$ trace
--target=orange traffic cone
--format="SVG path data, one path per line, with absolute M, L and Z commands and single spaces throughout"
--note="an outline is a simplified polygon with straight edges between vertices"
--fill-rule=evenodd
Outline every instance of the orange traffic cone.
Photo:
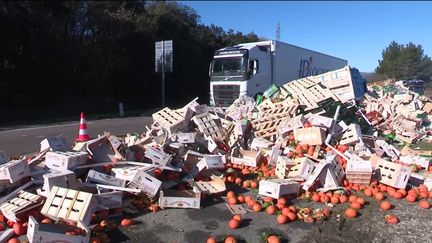
M 80 123 L 79 134 L 75 141 L 80 142 L 84 142 L 90 140 L 90 136 L 88 135 L 87 126 L 85 121 L 84 114 L 85 113 L 81 112 L 80 119 Z

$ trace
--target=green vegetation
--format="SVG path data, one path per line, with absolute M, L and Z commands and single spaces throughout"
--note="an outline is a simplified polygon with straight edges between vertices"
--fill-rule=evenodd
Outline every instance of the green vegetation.
M 57 117 L 78 116 L 80 111 L 99 114 L 117 112 L 117 102 L 123 102 L 126 110 L 147 109 L 160 106 L 160 96 L 161 92 L 160 75 L 154 72 L 154 41 L 173 40 L 174 50 L 174 72 L 166 74 L 166 87 L 167 105 L 182 104 L 197 96 L 201 102 L 207 102 L 209 88 L 208 65 L 216 49 L 242 42 L 251 42 L 260 39 L 253 33 L 245 34 L 231 30 L 226 31 L 214 25 L 207 26 L 200 23 L 200 17 L 194 9 L 177 2 L 115 1 L 1 1 L 0 5 L 0 88 L 0 123 Z

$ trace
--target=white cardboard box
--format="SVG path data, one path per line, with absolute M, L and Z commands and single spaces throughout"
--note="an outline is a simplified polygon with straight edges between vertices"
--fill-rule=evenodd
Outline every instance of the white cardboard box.
M 324 141 L 326 137 L 325 132 L 324 130 L 318 127 L 310 127 L 308 128 L 295 129 L 294 132 L 294 136 L 296 140 L 303 144 L 314 145 L 321 145 Z
M 121 208 L 123 207 L 123 199 L 122 201 L 123 196 L 123 192 L 121 191 L 117 191 L 115 192 L 111 192 L 96 194 L 94 194 L 98 207 L 101 207 L 106 209 Z
M 305 180 L 309 179 L 308 178 L 312 173 L 315 168 L 315 164 L 311 159 L 304 157 L 300 158 L 298 158 L 293 161 L 297 163 L 297 164 L 289 169 L 288 176 L 288 178 L 301 178 Z
M 207 169 L 222 169 L 225 167 L 226 159 L 225 155 L 206 155 L 205 154 L 204 159 Z
M 353 155 L 351 159 L 347 161 L 346 170 L 346 179 L 350 182 L 358 184 L 369 184 L 372 176 L 372 166 L 371 162 L 367 160 L 363 160 Z
M 260 151 L 240 150 L 240 156 L 242 157 L 231 157 L 231 162 L 236 164 L 240 164 L 252 167 L 256 167 L 263 157 L 263 155 L 261 151 Z
M 46 155 L 45 165 L 49 168 L 55 170 L 63 171 L 75 168 L 76 167 L 81 165 L 86 164 L 88 156 L 88 152 L 82 152 L 72 151 L 64 152 L 60 151 L 56 151 L 54 152 L 48 152 Z
M 156 197 L 154 196 L 158 193 L 162 183 L 161 181 L 141 170 L 138 170 L 138 171 L 129 185 L 130 188 L 137 188 L 141 190 L 144 193 L 151 198 Z
M 143 167 L 141 166 L 128 166 L 126 167 L 112 168 L 112 170 L 111 170 L 115 177 L 120 179 L 128 181 L 132 181 L 139 169 Z
M 103 184 L 116 186 L 121 187 L 125 187 L 126 185 L 126 181 L 115 177 L 113 176 L 98 172 L 94 170 L 90 170 L 88 173 L 86 180 L 86 182 L 91 183 L 98 183 Z
M 161 190 L 159 197 L 159 206 L 162 208 L 200 208 L 201 197 L 201 193 L 197 186 L 192 185 L 192 190 L 173 190 L 169 189 L 165 190 Z
M 67 151 L 68 149 L 67 143 L 65 139 L 61 137 L 49 137 L 40 142 L 41 148 L 40 147 L 40 152 L 44 151 L 48 149 L 51 151 Z
M 46 243 L 50 242 L 73 243 L 87 243 L 90 241 L 90 237 L 91 231 L 82 221 L 78 221 L 77 226 L 82 229 L 83 229 L 86 235 L 85 236 L 79 235 L 65 235 L 65 233 L 69 231 L 74 231 L 75 227 L 65 224 L 40 224 L 31 216 L 29 216 L 27 233 L 27 237 L 30 243 Z
M 195 143 L 195 133 L 181 133 L 177 134 L 177 140 L 179 143 L 186 144 L 191 143 Z
M 49 193 L 54 186 L 64 187 L 65 188 L 76 189 L 76 177 L 74 172 L 67 170 L 63 171 L 52 171 L 49 173 L 43 175 L 44 182 L 42 194 L 43 196 L 47 197 Z
M 277 199 L 284 195 L 291 194 L 296 194 L 298 193 L 300 188 L 300 184 L 297 182 L 287 179 L 272 179 L 270 180 L 261 180 L 259 183 L 259 194 Z
M 394 187 L 402 189 L 405 189 L 411 174 L 411 168 L 407 166 L 405 166 L 391 162 L 383 160 L 380 160 L 377 165 L 377 167 L 380 177 L 380 183 L 381 183 Z
M 169 155 L 162 151 L 151 146 L 146 146 L 145 151 L 145 156 L 151 160 L 152 160 L 153 164 L 164 165 L 164 166 L 168 164 L 171 158 Z
M 0 180 L 9 180 L 10 183 L 14 183 L 29 175 L 30 173 L 30 169 L 28 164 L 26 160 L 13 160 L 1 165 L 0 166 Z

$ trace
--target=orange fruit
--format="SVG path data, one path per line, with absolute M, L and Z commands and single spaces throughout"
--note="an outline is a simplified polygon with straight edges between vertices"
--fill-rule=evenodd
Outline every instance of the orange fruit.
M 232 219 L 235 219 L 239 221 L 240 223 L 242 220 L 241 215 L 237 214 L 235 215 L 234 215 Z
M 254 212 L 260 212 L 262 209 L 262 205 L 259 203 L 254 203 L 256 204 L 252 206 L 254 207 L 252 208 Z
M 295 221 L 297 217 L 297 216 L 294 212 L 290 211 L 287 215 L 284 215 L 288 217 L 290 221 Z
M 345 195 L 341 195 L 339 198 L 340 203 L 344 203 L 348 201 L 348 197 Z
M 250 182 L 251 188 L 257 188 L 258 187 L 258 183 L 256 181 L 252 181 Z
M 52 224 L 53 222 L 50 218 L 46 218 L 42 220 L 41 223 L 46 224 Z
M 237 198 L 238 203 L 240 203 L 240 204 L 245 202 L 245 197 L 243 195 L 239 195 Z
M 357 212 L 356 210 L 352 208 L 348 208 L 345 212 L 345 216 L 349 218 L 355 218 L 357 216 Z
M 429 202 L 429 201 L 423 199 L 419 201 L 419 205 L 420 207 L 425 209 L 429 209 L 431 206 Z
M 335 196 L 331 197 L 331 203 L 334 204 L 338 204 L 339 202 L 339 197 Z
M 326 195 L 324 195 L 320 197 L 320 201 L 323 203 L 329 203 L 330 201 L 330 197 Z
M 351 208 L 355 209 L 359 209 L 363 206 L 359 203 L 357 202 L 352 202 L 350 205 Z
M 388 210 L 391 209 L 392 206 L 390 202 L 386 201 L 382 201 L 380 205 L 380 208 L 384 210 Z
M 267 243 L 279 243 L 282 241 L 275 235 L 270 235 L 267 239 Z
M 239 227 L 240 223 L 241 222 L 235 219 L 231 219 L 229 222 L 229 227 L 232 229 L 237 229 Z
M 230 198 L 235 196 L 235 193 L 232 191 L 228 191 L 227 194 L 227 198 Z
M 401 192 L 397 191 L 393 194 L 393 198 L 398 199 L 402 199 L 403 198 L 403 194 Z
M 20 236 L 26 233 L 26 229 L 24 229 L 23 225 L 20 223 L 15 223 L 13 226 L 13 230 L 16 235 L 19 236 Z
M 206 242 L 207 243 L 217 243 L 216 238 L 212 237 L 209 237 Z
M 356 195 L 350 195 L 349 198 L 349 202 L 351 203 L 356 201 L 357 197 Z
M 318 194 L 314 194 L 312 197 L 312 200 L 315 202 L 319 202 L 320 200 L 320 196 Z
M 287 202 L 285 198 L 282 197 L 277 200 L 277 204 L 281 204 L 286 205 Z
M 381 192 L 377 192 L 375 195 L 375 199 L 378 201 L 380 201 L 384 199 L 384 194 Z
M 284 215 L 281 214 L 277 216 L 277 223 L 280 224 L 284 224 L 288 222 L 288 217 Z
M 229 197 L 228 199 L 228 203 L 229 205 L 233 205 L 237 204 L 237 199 L 234 195 L 234 197 Z
M 289 213 L 292 212 L 288 207 L 284 207 L 281 211 L 281 215 L 282 214 L 286 216 L 288 216 Z
M 409 202 L 412 203 L 416 201 L 417 200 L 417 196 L 415 194 L 411 193 L 412 194 L 408 194 L 405 199 Z
M 272 215 L 274 215 L 276 212 L 276 207 L 272 205 L 271 205 L 267 207 L 266 210 L 267 214 Z
M 399 223 L 399 220 L 397 216 L 393 215 L 386 215 L 385 218 L 386 222 L 390 224 L 395 224 Z
M 127 227 L 133 224 L 135 222 L 131 219 L 125 218 L 121 221 L 121 226 L 126 227 Z
M 364 195 L 368 197 L 371 197 L 373 194 L 372 190 L 370 188 L 366 188 L 364 191 Z
M 237 241 L 234 237 L 229 235 L 229 236 L 226 237 L 224 241 L 224 243 L 237 243 Z
M 361 197 L 360 197 L 356 199 L 356 203 L 357 202 L 363 206 L 365 203 L 365 199 Z

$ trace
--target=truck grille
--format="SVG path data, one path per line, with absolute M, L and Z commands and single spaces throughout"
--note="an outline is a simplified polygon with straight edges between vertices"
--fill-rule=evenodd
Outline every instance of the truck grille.
M 213 88 L 213 92 L 215 104 L 217 106 L 227 107 L 231 105 L 234 101 L 234 100 L 238 98 L 240 93 L 240 86 L 238 85 L 214 85 Z

